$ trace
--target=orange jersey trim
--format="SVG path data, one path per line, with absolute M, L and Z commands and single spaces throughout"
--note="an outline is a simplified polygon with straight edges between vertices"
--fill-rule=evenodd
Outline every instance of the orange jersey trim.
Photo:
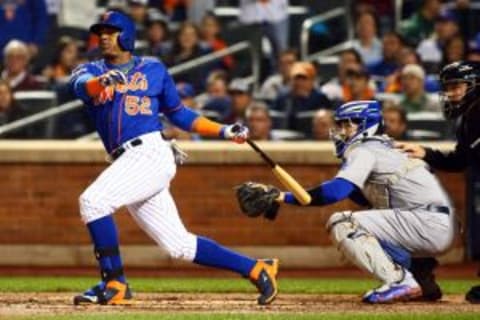
M 198 133 L 203 136 L 218 137 L 220 136 L 222 125 L 216 122 L 210 120 L 202 116 L 198 116 L 194 121 L 192 125 L 192 131 Z

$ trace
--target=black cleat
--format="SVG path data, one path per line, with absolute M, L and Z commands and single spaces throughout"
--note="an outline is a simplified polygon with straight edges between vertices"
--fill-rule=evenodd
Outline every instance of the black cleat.
M 432 302 L 437 301 L 441 299 L 443 295 L 441 289 L 438 284 L 435 280 L 435 276 L 433 272 L 438 265 L 438 261 L 434 258 L 413 258 L 412 261 L 411 266 L 409 270 L 413 275 L 415 279 L 420 286 L 422 290 L 422 295 L 415 299 L 415 301 L 419 301 Z
M 480 304 L 480 285 L 479 285 L 471 288 L 467 293 L 465 297 L 466 300 L 473 304 Z
M 126 304 L 130 304 L 133 297 L 132 293 L 128 284 L 124 284 L 120 282 L 114 280 L 107 283 L 101 282 L 93 287 L 84 292 L 83 294 L 75 296 L 73 300 L 74 305 L 97 304 L 106 305 L 108 304 L 113 305 Z

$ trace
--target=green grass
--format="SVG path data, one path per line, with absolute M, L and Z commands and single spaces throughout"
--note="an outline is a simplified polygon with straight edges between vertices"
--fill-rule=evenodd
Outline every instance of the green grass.
M 304 320 L 322 319 L 329 320 L 347 320 L 351 319 L 360 320 L 457 320 L 478 319 L 478 314 L 468 313 L 470 314 L 444 314 L 440 315 L 432 314 L 383 314 L 379 315 L 371 314 L 360 314 L 356 315 L 348 314 L 343 315 L 333 314 L 245 314 L 241 315 L 217 314 L 177 314 L 172 315 L 144 314 L 89 315 L 74 316 L 70 315 L 65 316 L 29 317 L 11 317 L 10 320 L 25 320 L 29 319 L 42 320 L 110 320 L 151 320 L 155 319 L 172 320 L 226 320 L 230 319 L 241 320 L 289 320 L 293 319 Z
M 197 293 L 204 292 L 218 293 L 233 292 L 252 292 L 252 286 L 248 281 L 238 278 L 216 278 L 212 279 L 202 278 L 130 278 L 129 281 L 133 290 L 139 292 L 168 292 L 172 293 L 185 292 Z M 81 277 L 0 277 L 0 292 L 80 292 L 96 283 L 97 279 Z M 281 293 L 303 293 L 320 294 L 324 293 L 353 294 L 365 292 L 378 284 L 371 280 L 356 279 L 282 278 L 279 282 Z M 473 284 L 478 283 L 478 279 L 451 280 L 439 280 L 442 290 L 447 294 L 464 294 Z

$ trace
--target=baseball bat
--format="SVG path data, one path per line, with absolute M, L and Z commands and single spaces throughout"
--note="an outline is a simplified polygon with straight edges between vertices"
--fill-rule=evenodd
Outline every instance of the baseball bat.
M 254 142 L 250 139 L 245 140 L 262 158 L 271 168 L 274 175 L 288 191 L 292 192 L 296 199 L 303 205 L 308 205 L 311 201 L 311 197 L 309 193 L 286 171 L 271 158 Z

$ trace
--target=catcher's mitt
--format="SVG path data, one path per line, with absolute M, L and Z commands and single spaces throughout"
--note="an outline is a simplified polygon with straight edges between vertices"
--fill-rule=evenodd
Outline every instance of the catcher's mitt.
M 244 213 L 249 217 L 257 217 L 263 214 L 265 218 L 272 220 L 276 217 L 279 209 L 279 205 L 275 200 L 280 195 L 280 191 L 275 187 L 270 185 L 266 185 L 254 182 L 245 182 L 236 188 L 236 194 L 239 205 L 243 213 Z

